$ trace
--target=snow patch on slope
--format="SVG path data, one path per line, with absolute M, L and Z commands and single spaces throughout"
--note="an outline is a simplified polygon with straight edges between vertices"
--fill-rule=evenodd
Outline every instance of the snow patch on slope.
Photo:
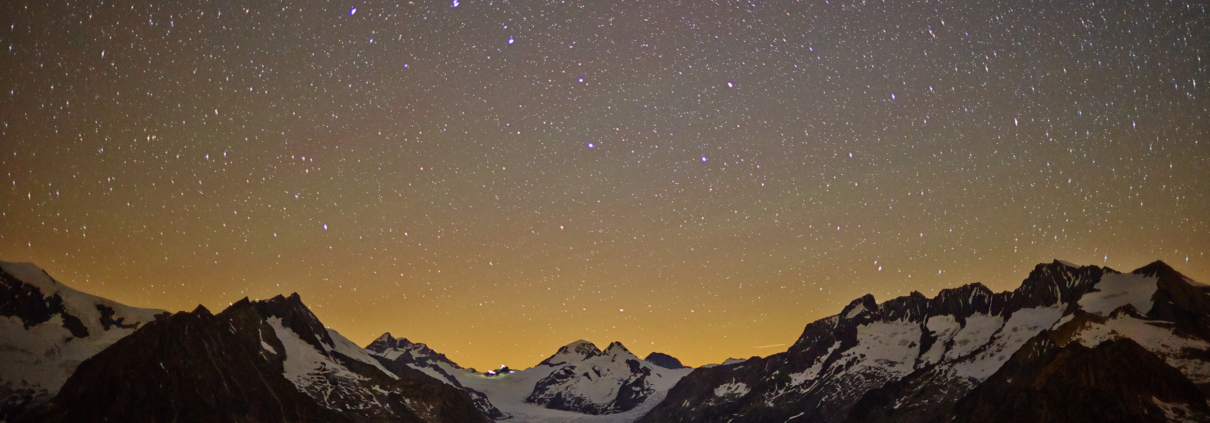
M 1153 396 L 1151 401 L 1160 408 L 1164 413 L 1167 420 L 1171 422 L 1188 423 L 1194 423 L 1201 422 L 1205 416 L 1195 412 L 1189 408 L 1187 404 L 1169 403 L 1165 402 Z
M 1087 347 L 1094 347 L 1104 342 L 1124 337 L 1129 338 L 1165 361 L 1171 366 L 1179 370 L 1192 381 L 1199 384 L 1210 383 L 1210 363 L 1201 358 L 1199 354 L 1189 354 L 1189 352 L 1210 351 L 1210 343 L 1196 338 L 1176 336 L 1171 329 L 1156 325 L 1151 322 L 1126 315 L 1121 315 L 1116 318 L 1111 318 L 1103 324 L 1092 323 L 1080 328 L 1075 337 L 1076 341 Z
M 1094 287 L 1098 292 L 1088 292 L 1077 302 L 1084 311 L 1102 316 L 1107 316 L 1115 309 L 1126 304 L 1131 304 L 1141 313 L 1147 313 L 1153 306 L 1152 297 L 1157 289 L 1157 278 L 1135 274 L 1126 273 L 1122 274 L 1105 274 Z
M 382 407 L 368 390 L 360 388 L 360 382 L 367 378 L 350 371 L 328 355 L 328 351 L 320 351 L 310 344 L 304 341 L 292 330 L 284 327 L 280 317 L 272 317 L 267 320 L 274 329 L 277 336 L 282 343 L 286 354 L 284 365 L 284 376 L 300 390 L 318 401 L 327 408 L 340 410 L 339 402 L 344 402 L 346 406 L 353 405 L 358 408 Z M 361 400 L 349 403 L 347 399 L 357 397 Z
M 261 345 L 264 350 L 273 354 L 280 354 L 274 347 L 266 342 L 263 337 L 263 333 L 258 328 L 258 336 L 260 340 Z
M 929 318 L 926 323 L 926 328 L 935 338 L 935 342 L 933 342 L 929 349 L 921 354 L 921 359 L 923 363 L 934 364 L 942 360 L 946 353 L 946 345 L 962 328 L 953 315 L 942 315 Z
M 991 316 L 984 314 L 976 314 L 966 318 L 966 324 L 952 337 L 953 347 L 945 355 L 945 359 L 952 360 L 969 354 L 986 344 L 998 330 L 1005 326 L 1003 318 L 999 316 Z
M 828 357 L 830 357 L 836 349 L 840 347 L 840 342 L 835 342 L 826 353 L 820 356 L 812 366 L 801 372 L 790 374 L 790 386 L 797 386 L 817 378 L 825 363 Z
M 904 320 L 894 322 L 876 322 L 858 327 L 857 339 L 859 344 L 845 353 L 858 353 L 864 356 L 861 365 L 868 367 L 881 369 L 891 374 L 906 375 L 912 371 L 915 359 L 918 355 L 919 345 L 915 341 L 919 340 L 921 335 L 919 325 Z
M 377 368 L 387 375 L 398 380 L 398 376 L 388 370 L 377 360 L 371 357 L 369 353 L 333 329 L 327 329 L 328 334 L 334 340 L 333 350 L 337 352 L 353 359 L 373 366 Z M 438 380 L 444 380 L 444 377 L 437 377 Z
M 1043 330 L 1051 327 L 1063 316 L 1064 308 L 1062 304 L 1057 304 L 1053 306 L 1022 309 L 1016 311 L 995 335 L 989 345 L 972 355 L 957 361 L 953 367 L 954 372 L 957 376 L 973 379 L 980 383 L 1000 368 L 1006 360 L 1031 338 Z
M 736 397 L 745 395 L 750 392 L 750 388 L 745 383 L 739 382 L 733 382 L 731 383 L 726 383 L 715 388 L 713 393 L 717 397 L 726 397 L 731 396 Z

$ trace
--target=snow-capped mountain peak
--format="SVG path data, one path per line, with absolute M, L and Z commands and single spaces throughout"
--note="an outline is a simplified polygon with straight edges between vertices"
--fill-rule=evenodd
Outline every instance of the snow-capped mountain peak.
M 569 363 L 574 363 L 583 361 L 603 355 L 603 352 L 594 344 L 585 340 L 578 340 L 562 347 L 553 355 L 540 363 L 539 366 L 556 366 Z
M 375 343 L 388 343 L 393 341 L 395 339 L 391 336 L 390 332 L 385 332 L 384 334 L 372 341 L 371 346 Z
M 668 369 L 654 365 L 638 358 L 619 342 L 613 342 L 602 352 L 593 344 L 582 340 L 563 346 L 556 354 L 541 363 L 538 368 L 555 368 L 535 384 L 532 393 L 524 401 L 553 409 L 572 411 L 591 414 L 613 414 L 631 410 L 643 404 L 658 392 L 665 392 L 690 369 Z
M 464 369 L 444 355 L 433 350 L 423 343 L 414 343 L 405 338 L 395 338 L 388 331 L 373 341 L 363 350 L 388 369 L 398 374 L 421 373 L 461 390 L 468 395 L 476 408 L 487 416 L 500 419 L 503 415 L 483 393 L 467 387 L 460 382 L 459 376 L 469 377 L 474 371 Z
M 57 281 L 33 263 L 0 262 L 0 335 L 0 395 L 7 398 L 0 402 L 0 418 L 13 415 L 52 398 L 81 363 L 156 318 L 163 310 L 131 307 L 111 300 L 80 292 Z
M 462 367 L 455 363 L 444 355 L 433 350 L 423 343 L 414 343 L 405 338 L 394 338 L 388 331 L 365 347 L 366 350 L 371 351 L 384 358 L 408 364 L 414 364 L 419 368 L 427 368 L 439 363 L 443 367 L 451 369 L 462 369 Z
M 288 297 L 278 295 L 268 300 L 258 301 L 251 303 L 264 318 L 276 317 L 280 319 L 282 326 L 291 330 L 303 341 L 313 346 L 320 351 L 328 351 L 334 348 L 334 341 L 328 333 L 327 329 L 311 311 L 305 306 L 298 293 L 293 293 Z M 247 297 L 240 301 L 248 301 Z
M 612 357 L 616 360 L 619 359 L 637 359 L 639 358 L 632 353 L 620 342 L 614 341 L 602 353 L 602 355 Z

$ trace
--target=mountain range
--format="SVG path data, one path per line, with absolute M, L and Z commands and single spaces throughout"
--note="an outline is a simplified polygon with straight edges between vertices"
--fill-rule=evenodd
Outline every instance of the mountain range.
M 1015 291 L 995 293 L 978 283 L 942 291 L 933 299 L 916 292 L 878 304 L 870 294 L 852 301 L 839 314 L 809 323 L 796 343 L 785 352 L 732 365 L 698 369 L 682 380 L 641 422 L 807 421 L 816 422 L 1064 421 L 1210 421 L 1206 397 L 1210 389 L 1210 337 L 1210 288 L 1183 276 L 1160 261 L 1129 273 L 1057 261 L 1038 265 Z
M 532 368 L 493 375 L 464 368 L 425 345 L 386 333 L 363 348 L 323 325 L 297 294 L 254 301 L 246 298 L 215 314 L 203 307 L 178 313 L 132 307 L 70 289 L 31 263 L 0 263 L 0 396 L 0 422 L 185 421 L 487 422 L 491 421 L 712 422 L 1171 421 L 1210 422 L 1210 289 L 1158 261 L 1129 273 L 1058 261 L 1037 265 L 1017 290 L 996 293 L 977 283 L 940 291 L 933 299 L 917 292 L 879 303 L 870 294 L 854 300 L 837 314 L 807 324 L 798 340 L 785 352 L 690 369 L 669 355 L 654 352 L 642 360 L 617 341 L 602 349 L 587 341 L 572 341 Z

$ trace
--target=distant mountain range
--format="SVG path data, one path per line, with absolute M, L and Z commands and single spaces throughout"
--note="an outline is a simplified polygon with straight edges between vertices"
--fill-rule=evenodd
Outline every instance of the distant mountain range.
M 838 314 L 809 324 L 789 351 L 736 364 L 697 369 L 685 378 L 641 422 L 805 421 L 810 422 L 1009 422 L 1210 421 L 1206 396 L 1210 389 L 1210 287 L 1192 281 L 1159 261 L 1124 275 L 1111 269 L 1058 262 L 1037 265 L 1017 290 L 995 293 L 978 283 L 947 290 L 930 299 L 917 292 L 879 304 L 869 295 L 853 301 Z
M 854 300 L 836 315 L 807 324 L 799 339 L 787 352 L 689 369 L 667 354 L 653 353 L 641 360 L 617 341 L 602 350 L 588 341 L 571 342 L 535 367 L 494 376 L 466 369 L 425 345 L 384 334 L 363 349 L 323 325 L 297 295 L 254 301 L 244 298 L 216 315 L 204 308 L 175 313 L 130 307 L 67 288 L 31 263 L 0 263 L 0 422 L 182 421 L 331 422 L 538 422 L 746 422 L 1155 421 L 1210 422 L 1210 288 L 1186 277 L 1159 261 L 1129 273 L 1057 261 L 1038 265 L 1015 291 L 995 293 L 978 283 L 945 290 L 932 299 L 918 293 L 878 303 L 870 294 Z

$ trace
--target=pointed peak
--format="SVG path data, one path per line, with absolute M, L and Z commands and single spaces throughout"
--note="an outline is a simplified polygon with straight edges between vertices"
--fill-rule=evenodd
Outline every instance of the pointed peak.
M 412 345 L 406 338 L 394 338 L 388 331 L 366 346 L 365 349 L 381 353 L 393 349 L 405 349 Z M 417 344 L 424 348 L 423 344 Z
M 725 366 L 742 363 L 743 363 L 749 360 L 748 359 L 740 358 L 727 358 L 724 362 L 719 365 L 724 366 Z
M 563 364 L 573 361 L 582 361 L 594 357 L 603 355 L 600 349 L 594 344 L 588 341 L 581 339 L 563 346 L 553 355 L 542 362 L 538 365 L 547 365 L 551 366 Z
M 207 308 L 200 304 L 193 310 L 193 312 L 191 313 L 200 315 L 209 316 L 213 314 L 207 309 Z
M 263 319 L 280 318 L 282 325 L 298 334 L 304 341 L 322 351 L 326 351 L 326 348 L 335 345 L 326 328 L 314 313 L 302 302 L 300 296 L 296 293 L 292 293 L 288 298 L 278 295 L 268 300 L 255 301 L 253 304 Z
M 601 354 L 601 350 L 594 344 L 585 340 L 579 340 L 565 346 L 561 351 L 564 349 L 571 352 L 588 357 L 599 355 Z
M 1076 268 L 1077 269 L 1081 267 L 1081 266 L 1072 262 L 1064 260 L 1059 259 L 1055 259 L 1053 263 L 1051 264 L 1057 264 L 1072 268 Z
M 980 282 L 975 282 L 955 288 L 942 289 L 934 298 L 944 302 L 947 298 L 954 297 L 970 298 L 979 297 L 988 297 L 995 294 L 992 290 L 988 288 Z
M 603 352 L 604 355 L 614 355 L 618 354 L 622 352 L 633 355 L 621 342 L 615 341 L 610 344 Z
M 576 341 L 575 341 L 568 344 L 563 347 L 570 350 L 585 349 L 591 348 L 592 349 L 599 349 L 594 343 L 581 339 Z
M 846 308 L 854 306 L 861 305 L 877 304 L 872 294 L 866 294 L 861 297 L 852 300 Z
M 228 309 L 232 308 L 236 308 L 248 306 L 251 304 L 251 299 L 250 301 L 249 297 L 245 296 L 245 297 L 234 303 L 230 306 L 229 305 Z
M 905 319 L 913 321 L 921 321 L 928 309 L 929 299 L 923 294 L 917 291 L 912 291 L 909 295 L 897 297 L 887 301 L 879 305 L 879 310 L 887 321 L 896 321 Z
M 865 295 L 850 302 L 842 311 L 840 315 L 842 320 L 852 319 L 868 313 L 874 312 L 878 310 L 878 305 L 872 294 L 865 294 Z
M 1150 277 L 1156 276 L 1161 274 L 1174 273 L 1177 271 L 1159 259 L 1149 264 L 1133 271 L 1132 273 Z

